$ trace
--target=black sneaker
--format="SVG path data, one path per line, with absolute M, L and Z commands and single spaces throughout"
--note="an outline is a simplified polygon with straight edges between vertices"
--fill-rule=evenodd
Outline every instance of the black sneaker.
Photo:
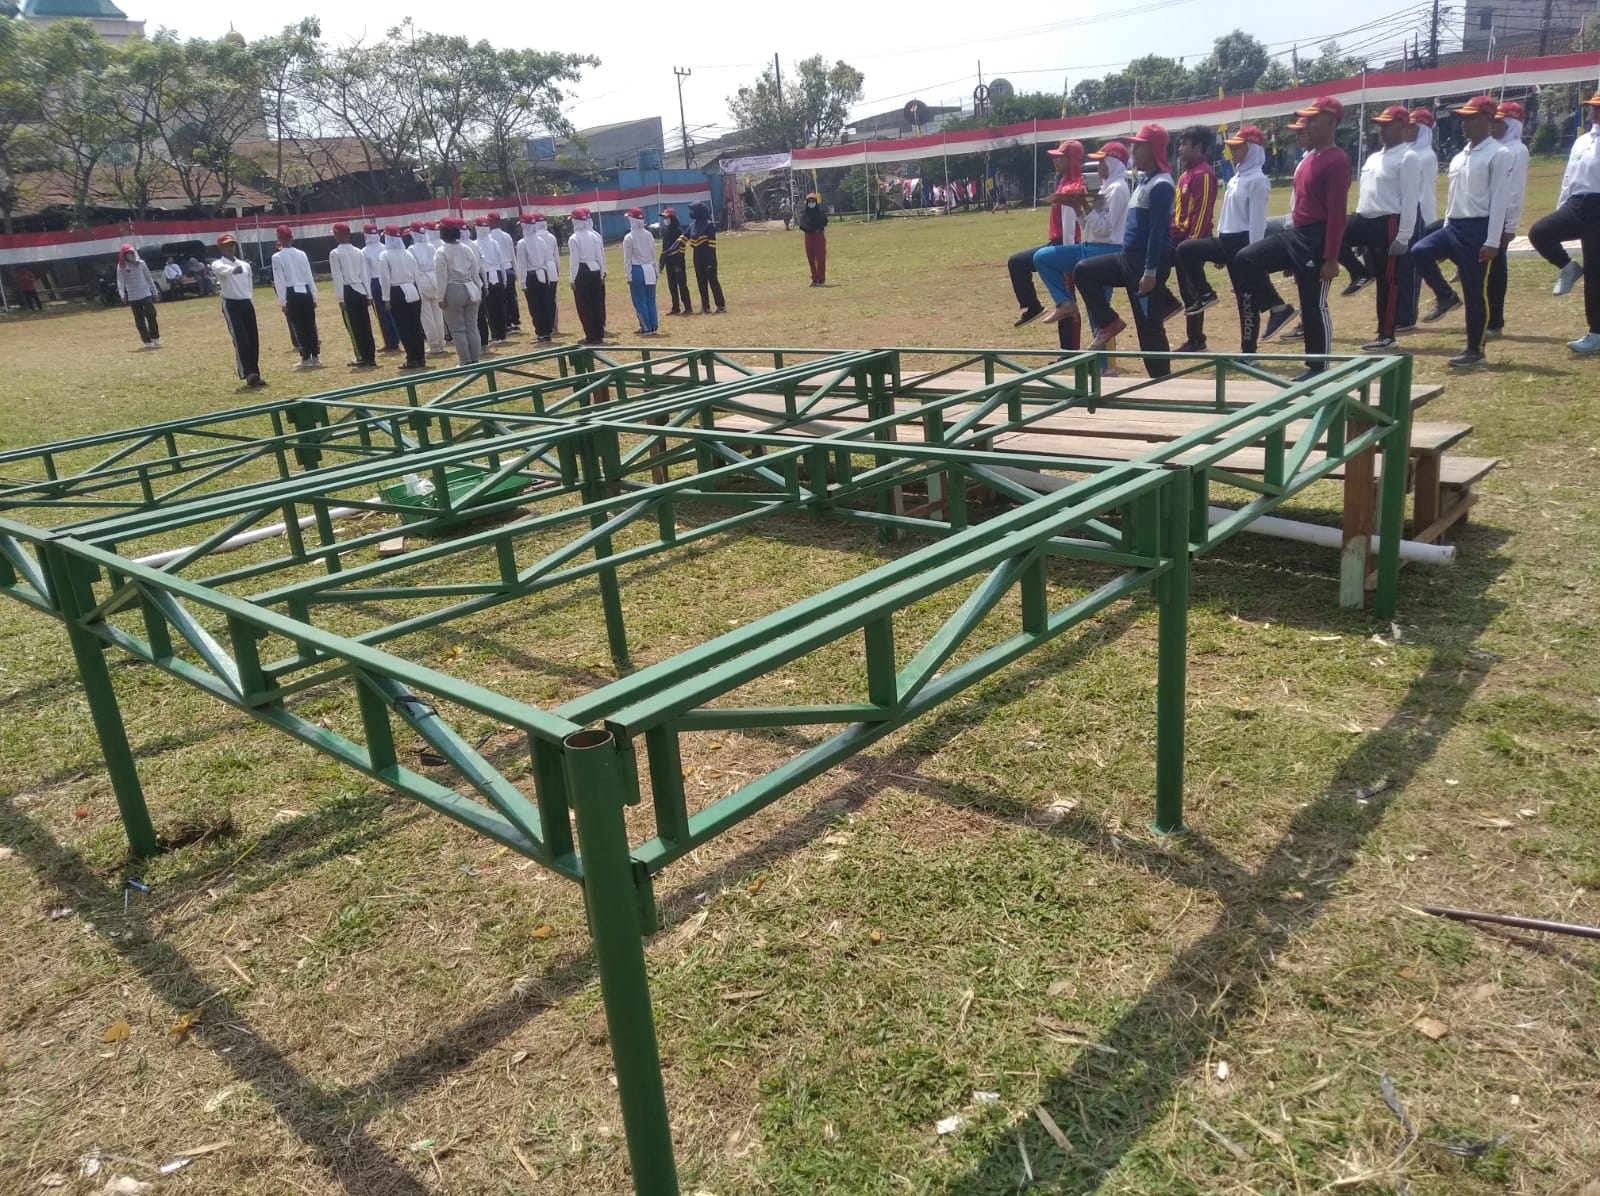
M 1470 350 L 1448 360 L 1448 365 L 1453 368 L 1462 369 L 1474 367 L 1485 363 L 1486 357 L 1483 352 Z
M 1380 336 L 1363 344 L 1360 348 L 1366 352 L 1385 352 L 1397 348 L 1397 341 L 1392 337 L 1386 337 Z
M 1291 305 L 1286 304 L 1270 311 L 1265 329 L 1262 335 L 1262 340 L 1271 340 L 1280 332 L 1283 327 L 1295 314 L 1295 308 Z
M 1166 298 L 1166 302 L 1158 314 L 1158 319 L 1163 323 L 1167 322 L 1184 312 L 1185 308 L 1181 301 L 1174 296 L 1168 291 Z
M 1297 383 L 1308 381 L 1318 376 L 1323 372 L 1323 368 L 1319 366 L 1309 368 L 1294 377 L 1291 381 Z
M 1414 321 L 1410 323 L 1398 324 L 1394 331 L 1398 334 L 1415 332 L 1417 329 L 1417 323 Z
M 1013 326 L 1018 329 L 1038 319 L 1044 312 L 1043 306 L 1034 306 L 1024 310 Z
M 1453 294 L 1446 299 L 1437 301 L 1431 311 L 1422 317 L 1424 322 L 1435 322 L 1441 319 L 1450 312 L 1462 305 L 1462 299 L 1457 295 Z
M 1305 333 L 1303 323 L 1297 323 L 1294 327 L 1290 329 L 1283 334 L 1283 339 L 1288 340 L 1304 340 Z
M 1490 326 L 1486 328 L 1485 333 L 1486 337 L 1498 339 L 1504 335 L 1504 325 Z
M 1213 292 L 1207 292 L 1197 298 L 1184 309 L 1186 316 L 1195 316 L 1201 314 L 1208 308 L 1220 302 L 1218 296 Z
M 1370 276 L 1352 277 L 1348 285 L 1342 290 L 1341 295 L 1345 297 L 1354 296 L 1375 280 Z
M 1186 340 L 1183 344 L 1179 346 L 1176 352 L 1183 353 L 1202 353 L 1207 352 L 1207 341 L 1203 338 Z

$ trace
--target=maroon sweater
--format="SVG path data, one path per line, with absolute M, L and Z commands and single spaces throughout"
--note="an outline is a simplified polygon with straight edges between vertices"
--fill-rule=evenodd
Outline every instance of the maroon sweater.
M 1352 177 L 1350 160 L 1343 150 L 1336 145 L 1307 153 L 1295 171 L 1295 193 L 1290 222 L 1296 227 L 1325 222 L 1323 257 L 1324 262 L 1338 258 L 1346 223 L 1346 210 Z

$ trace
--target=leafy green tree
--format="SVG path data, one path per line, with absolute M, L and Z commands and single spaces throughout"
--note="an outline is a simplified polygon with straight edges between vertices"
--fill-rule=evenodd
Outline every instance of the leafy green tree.
M 756 80 L 727 98 L 732 122 L 747 136 L 748 149 L 757 153 L 773 153 L 806 146 L 820 146 L 839 142 L 848 123 L 849 110 L 863 95 L 864 76 L 859 70 L 840 60 L 829 66 L 819 54 L 791 66 L 788 79 L 780 89 L 774 66 L 766 67 Z
M 50 148 L 39 132 L 40 102 L 44 89 L 44 63 L 37 44 L 40 36 L 34 25 L 20 20 L 0 19 L 0 216 L 5 234 L 14 232 L 14 213 L 28 187 L 25 175 L 41 166 Z
M 106 78 L 114 50 L 85 20 L 66 20 L 51 23 L 40 30 L 33 47 L 36 60 L 30 72 L 40 81 L 37 132 L 49 147 L 47 163 L 60 173 L 72 197 L 74 223 L 80 228 L 91 227 L 93 175 L 116 138 L 118 97 Z
M 1219 87 L 1229 94 L 1247 91 L 1258 86 L 1258 82 L 1271 63 L 1266 48 L 1257 38 L 1237 28 L 1215 39 L 1212 52 L 1195 66 L 1192 75 L 1202 91 Z

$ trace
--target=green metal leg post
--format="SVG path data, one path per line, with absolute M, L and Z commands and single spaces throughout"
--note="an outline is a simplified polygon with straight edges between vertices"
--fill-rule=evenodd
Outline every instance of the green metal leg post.
M 133 857 L 146 859 L 159 853 L 159 844 L 144 797 L 101 641 L 80 624 L 88 584 L 81 571 L 86 568 L 57 546 L 50 545 L 44 551 L 57 604 L 64 621 Z
M 595 950 L 636 1196 L 678 1196 L 679 1191 L 643 948 L 643 933 L 654 928 L 641 926 L 639 884 L 649 885 L 648 875 L 632 861 L 624 816 L 627 771 L 614 736 L 606 730 L 586 730 L 569 735 L 563 742 L 564 769 L 576 811 L 586 907 Z
M 1395 617 L 1400 566 L 1399 554 L 1404 522 L 1405 482 L 1409 457 L 1411 403 L 1412 357 L 1406 356 L 1397 372 L 1383 377 L 1380 401 L 1381 409 L 1396 423 L 1383 443 L 1383 474 L 1379 496 L 1377 585 L 1374 597 L 1374 615 L 1388 621 Z
M 1190 589 L 1189 518 L 1191 480 L 1186 471 L 1174 476 L 1163 490 L 1161 541 L 1161 554 L 1172 562 L 1167 572 L 1154 583 L 1158 606 L 1158 653 L 1156 769 L 1156 814 L 1152 829 L 1163 834 L 1183 832 L 1186 697 L 1187 624 Z

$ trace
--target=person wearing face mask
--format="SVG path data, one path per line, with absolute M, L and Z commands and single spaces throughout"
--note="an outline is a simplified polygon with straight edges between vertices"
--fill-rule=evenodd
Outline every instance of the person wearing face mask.
M 462 239 L 464 222 L 453 216 L 440 221 L 440 242 L 434 261 L 436 285 L 442 296 L 445 319 L 460 365 L 474 364 L 481 359 L 482 343 L 478 328 L 478 312 L 482 297 L 481 261 L 471 244 Z
M 413 221 L 410 226 L 411 242 L 408 248 L 418 267 L 421 298 L 420 315 L 429 357 L 444 354 L 444 323 L 440 296 L 437 289 L 432 260 L 436 251 L 434 244 L 428 239 L 425 227 L 421 222 Z
M 397 331 L 382 293 L 379 266 L 383 249 L 380 239 L 378 225 L 369 222 L 363 225 L 361 250 L 367 265 L 369 293 L 373 309 L 376 314 L 383 345 L 382 352 L 387 355 L 397 352 L 399 343 Z
M 1402 221 L 1411 225 L 1413 244 L 1436 222 L 1438 161 L 1432 147 L 1435 119 L 1430 108 L 1418 107 L 1409 111 L 1406 138 L 1418 181 L 1417 206 L 1410 216 L 1402 215 Z M 1396 288 L 1398 293 L 1396 333 L 1414 331 L 1417 323 L 1422 280 L 1409 253 L 1398 260 L 1396 271 Z
M 1525 203 L 1530 153 L 1522 138 L 1524 108 L 1518 103 L 1501 101 L 1491 127 L 1491 136 L 1512 154 L 1513 162 L 1505 226 L 1500 238 L 1500 252 L 1490 261 L 1487 276 L 1487 337 L 1502 336 L 1505 323 L 1505 302 L 1508 285 L 1507 250 L 1519 227 Z
M 574 291 L 574 301 L 584 333 L 583 344 L 597 345 L 604 342 L 606 318 L 606 300 L 604 282 L 606 274 L 604 244 L 601 234 L 593 229 L 591 211 L 580 206 L 571 212 L 572 232 L 568 239 L 569 279 Z
M 690 206 L 691 225 L 689 232 L 689 246 L 692 252 L 696 281 L 701 297 L 701 314 L 710 314 L 711 300 L 715 299 L 717 315 L 727 313 L 718 275 L 716 229 L 709 202 L 699 201 Z
M 687 233 L 679 222 L 674 208 L 669 207 L 662 210 L 660 224 L 662 241 L 661 266 L 666 276 L 672 305 L 669 315 L 693 315 L 693 303 L 688 285 L 686 256 L 687 244 Z
M 548 343 L 550 339 L 549 321 L 545 313 L 548 277 L 543 245 L 537 232 L 545 226 L 542 212 L 518 218 L 524 231 L 515 248 L 516 273 L 522 283 L 536 337 L 539 343 Z
M 1534 223 L 1529 235 L 1535 249 L 1560 271 L 1552 293 L 1558 296 L 1569 294 L 1581 276 L 1584 282 L 1585 308 L 1588 330 L 1585 336 L 1567 343 L 1570 350 L 1586 356 L 1600 354 L 1600 89 L 1585 102 L 1590 128 L 1574 141 L 1562 180 L 1556 210 Z M 1580 239 L 1584 261 L 1583 267 L 1573 261 L 1563 246 L 1563 241 L 1574 238 Z
M 514 269 L 514 242 L 499 213 L 491 212 L 488 216 L 489 237 L 493 243 L 503 276 L 501 299 L 504 314 L 503 318 L 507 334 L 521 334 L 520 315 Z
M 1376 279 L 1377 330 L 1375 338 L 1361 346 L 1364 351 L 1385 352 L 1396 348 L 1395 329 L 1398 312 L 1397 262 L 1408 253 L 1413 227 L 1406 215 L 1416 210 L 1421 171 L 1416 156 L 1411 153 L 1406 133 L 1410 116 L 1404 105 L 1392 105 L 1373 118 L 1379 128 L 1380 148 L 1369 155 L 1361 171 L 1356 212 L 1348 218 L 1340 255 L 1341 264 L 1351 273 L 1352 281 L 1343 294 L 1350 295 Z
M 349 224 L 339 222 L 332 225 L 332 233 L 336 243 L 329 256 L 331 287 L 355 355 L 349 364 L 353 369 L 375 369 L 375 342 L 369 313 L 370 297 L 363 251 L 352 244 Z
M 1429 109 L 1412 110 L 1411 117 L 1416 136 L 1413 146 L 1422 168 L 1422 186 L 1419 204 L 1423 225 L 1413 240 L 1413 245 L 1424 236 L 1438 231 L 1444 225 L 1438 216 L 1437 193 L 1438 158 L 1434 145 L 1436 129 L 1433 114 Z M 1413 275 L 1412 289 L 1418 301 L 1405 312 L 1411 317 L 1408 324 L 1403 314 L 1398 323 L 1399 330 L 1404 331 L 1414 327 L 1420 310 L 1420 287 L 1425 283 L 1434 296 L 1435 302 L 1429 312 L 1421 316 L 1422 322 L 1435 322 L 1462 306 L 1462 300 L 1446 280 L 1437 262 L 1419 260 L 1410 255 L 1406 258 Z
M 642 209 L 635 207 L 627 211 L 629 230 L 623 241 L 623 259 L 633 305 L 639 320 L 638 335 L 655 336 L 659 328 L 659 318 L 656 297 L 657 268 L 654 238 L 646 226 Z
M 123 244 L 120 249 L 116 270 L 116 282 L 118 294 L 130 306 L 143 349 L 159 349 L 161 345 L 159 327 L 155 305 L 156 286 L 149 269 L 132 244 Z
M 484 298 L 480 308 L 480 325 L 486 322 L 489 339 L 486 344 L 493 346 L 505 343 L 507 332 L 504 292 L 506 275 L 511 263 L 502 261 L 499 243 L 494 239 L 488 216 L 479 216 L 474 219 L 475 238 L 473 243 L 483 261 L 485 282 Z
M 826 274 L 826 240 L 825 229 L 829 218 L 817 192 L 806 195 L 798 221 L 803 236 L 806 255 L 811 276 L 811 287 L 825 286 Z
M 305 253 L 293 244 L 293 234 L 289 225 L 279 225 L 276 230 L 278 248 L 272 259 L 273 280 L 281 308 L 289 323 L 292 339 L 301 357 L 299 369 L 320 369 L 320 340 L 316 317 L 318 289 L 309 259 Z
M 419 266 L 404 244 L 399 226 L 391 224 L 385 228 L 384 238 L 385 246 L 380 259 L 380 279 L 406 355 L 401 371 L 425 370 L 426 345 L 421 316 L 422 301 Z
M 559 335 L 559 313 L 557 303 L 557 293 L 560 268 L 560 244 L 542 216 L 535 216 L 534 237 L 541 250 L 542 272 L 545 279 L 541 297 L 543 324 L 542 339 L 548 343 L 553 337 Z

